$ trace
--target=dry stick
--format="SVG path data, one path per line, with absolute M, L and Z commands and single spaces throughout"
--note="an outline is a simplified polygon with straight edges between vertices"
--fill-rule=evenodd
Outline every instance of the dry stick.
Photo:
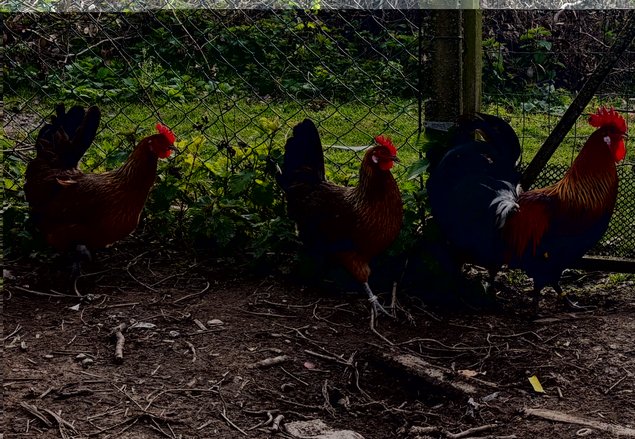
M 66 427 L 70 428 L 73 432 L 77 433 L 77 431 L 75 427 L 70 423 L 62 418 L 56 413 L 49 409 L 43 408 L 45 409 L 41 409 L 53 417 L 58 424 L 59 428 L 62 429 L 62 427 Z
M 461 432 L 457 433 L 452 433 L 442 428 L 435 426 L 423 427 L 415 426 L 410 429 L 410 434 L 423 435 L 437 434 L 441 434 L 446 437 L 450 439 L 460 439 L 469 437 L 473 434 L 478 433 L 489 430 L 499 427 L 499 424 L 488 424 L 482 426 L 471 428 Z
M 46 293 L 28 289 L 22 287 L 16 286 L 12 286 L 11 289 L 17 289 L 17 290 L 31 294 L 48 297 L 64 298 L 68 298 L 76 300 L 77 296 L 76 295 L 72 295 L 59 293 Z
M 327 360 L 333 361 L 340 364 L 347 366 L 353 366 L 352 362 L 344 360 L 334 355 L 326 355 L 322 354 L 306 349 L 305 348 L 304 352 L 310 355 Z
M 20 402 L 20 406 L 34 416 L 44 423 L 46 427 L 50 428 L 53 426 L 52 424 L 45 415 L 41 412 L 40 412 L 38 408 L 32 405 L 25 402 Z
M 272 422 L 273 422 L 274 418 L 271 412 L 267 412 L 267 416 L 268 416 L 267 420 L 261 422 L 257 424 L 252 427 L 248 428 L 247 431 L 250 431 L 267 425 Z
M 299 382 L 305 386 L 309 386 L 309 384 L 288 371 L 282 367 L 280 367 L 283 373 L 287 374 L 289 376 Z
M 259 316 L 271 317 L 280 318 L 294 318 L 298 316 L 292 315 L 286 315 L 270 313 L 265 313 L 249 311 L 241 308 L 238 308 L 239 311 L 249 314 Z
M 535 181 L 547 162 L 553 154 L 591 99 L 619 58 L 630 45 L 635 36 L 635 13 L 631 13 L 623 27 L 615 42 L 605 55 L 566 111 L 543 144 L 530 163 L 522 177 L 521 184 L 524 190 L 528 189 Z
M 203 294 L 208 290 L 210 286 L 210 282 L 207 282 L 205 287 L 200 291 L 196 293 L 184 296 L 172 302 L 175 304 L 188 299 L 199 296 Z
M 113 334 L 116 340 L 115 349 L 114 360 L 116 364 L 122 364 L 124 359 L 123 352 L 125 340 L 123 333 L 127 327 L 126 323 L 122 323 L 113 329 Z
M 604 393 L 607 394 L 628 377 L 626 375 L 624 376 L 618 380 L 606 390 L 605 391 Z
M 280 414 L 273 419 L 273 421 L 271 429 L 274 432 L 276 432 L 280 431 L 280 425 L 283 420 L 284 420 L 284 416 Z
M 455 434 L 448 432 L 445 433 L 449 439 L 458 439 L 465 438 L 475 433 L 478 433 L 489 430 L 499 427 L 499 424 L 488 424 L 481 426 L 472 428 Z
M 324 398 L 323 409 L 333 417 L 335 417 L 335 410 L 331 404 L 330 402 L 330 398 L 328 390 L 328 380 L 325 380 L 322 386 L 321 391 L 323 398 Z
M 147 412 L 151 405 L 161 396 L 168 393 L 192 392 L 204 392 L 219 393 L 217 389 L 203 388 L 177 388 L 173 389 L 169 389 L 163 390 L 158 393 L 151 399 L 143 410 L 145 412 Z
M 3 342 L 7 340 L 18 333 L 22 328 L 23 327 L 19 324 L 17 324 L 14 330 L 9 334 L 3 338 Z
M 608 432 L 617 436 L 635 437 L 635 429 L 630 428 L 598 421 L 591 419 L 587 419 L 564 413 L 553 410 L 543 409 L 538 409 L 524 408 L 523 413 L 527 415 L 541 418 L 557 422 L 581 425 Z
M 243 430 L 235 424 L 228 418 L 224 412 L 219 411 L 219 413 L 224 420 L 232 427 L 234 428 L 241 433 L 246 436 L 248 436 L 248 434 Z
M 269 358 L 247 365 L 248 369 L 260 368 L 264 368 L 273 366 L 290 360 L 290 356 L 285 355 L 278 356 Z
M 385 342 L 391 346 L 394 346 L 394 343 L 378 332 L 375 327 L 375 314 L 374 310 L 372 310 L 370 316 L 370 321 L 369 326 L 372 332 L 375 334 Z

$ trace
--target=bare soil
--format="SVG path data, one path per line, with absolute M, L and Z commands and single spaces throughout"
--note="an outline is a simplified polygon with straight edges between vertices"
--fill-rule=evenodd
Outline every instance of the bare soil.
M 528 311 L 527 282 L 499 295 L 495 309 L 427 305 L 411 291 L 398 291 L 402 308 L 395 320 L 382 316 L 375 326 L 381 337 L 369 329 L 369 306 L 363 295 L 304 287 L 284 276 L 257 276 L 224 260 L 196 259 L 193 255 L 162 250 L 139 251 L 121 245 L 87 267 L 77 286 L 85 298 L 74 297 L 56 264 L 22 260 L 7 263 L 3 303 L 4 352 L 4 438 L 241 438 L 291 437 L 284 432 L 285 422 L 319 418 L 334 428 L 354 430 L 366 438 L 526 438 L 619 437 L 615 431 L 527 415 L 522 409 L 543 408 L 623 428 L 635 428 L 635 297 L 633 284 L 593 272 L 563 285 L 595 308 L 574 313 L 565 309 L 546 291 L 538 318 Z M 408 353 L 477 387 L 477 394 L 467 394 L 419 378 L 384 359 Z M 116 361 L 114 329 L 124 324 L 123 362 Z M 538 393 L 529 382 L 535 374 L 545 391 Z M 274 418 L 283 415 L 278 432 L 272 428 Z M 383 291 L 382 302 L 390 303 L 390 292 Z

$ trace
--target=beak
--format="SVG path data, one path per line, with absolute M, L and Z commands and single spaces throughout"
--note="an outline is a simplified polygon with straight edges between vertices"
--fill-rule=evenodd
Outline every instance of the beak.
M 622 135 L 624 139 L 629 139 L 629 135 L 626 133 L 625 133 Z
M 392 160 L 394 162 L 399 163 L 401 162 L 399 158 L 396 156 L 390 156 L 390 160 Z

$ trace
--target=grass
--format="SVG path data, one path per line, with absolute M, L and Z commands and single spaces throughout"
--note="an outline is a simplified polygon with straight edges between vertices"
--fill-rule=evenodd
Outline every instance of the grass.
M 153 132 L 155 123 L 160 119 L 174 130 L 178 139 L 177 146 L 189 160 L 193 154 L 218 175 L 228 176 L 233 172 L 223 149 L 228 144 L 235 152 L 233 159 L 247 168 L 258 165 L 257 161 L 271 152 L 279 158 L 293 125 L 309 116 L 318 124 L 327 156 L 327 174 L 330 179 L 348 185 L 356 180 L 362 151 L 338 148 L 333 146 L 361 146 L 370 144 L 374 135 L 383 134 L 391 136 L 398 147 L 402 165 L 395 168 L 395 173 L 404 192 L 415 192 L 420 189 L 416 181 L 407 181 L 408 168 L 419 159 L 419 152 L 416 145 L 418 121 L 416 101 L 393 100 L 386 103 L 369 105 L 360 101 L 335 106 L 325 102 L 268 102 L 244 98 L 231 100 L 208 99 L 196 102 L 175 102 L 154 106 L 146 103 L 113 102 L 101 104 L 102 122 L 95 144 L 83 161 L 84 169 L 101 171 L 119 166 L 132 149 L 135 141 Z M 622 191 L 611 226 L 604 240 L 608 253 L 615 255 L 632 255 L 635 238 L 630 232 L 633 227 L 634 198 L 629 195 L 635 188 L 635 176 L 625 167 L 620 173 Z M 511 111 L 509 106 L 505 107 L 489 104 L 482 111 L 502 116 L 510 122 L 521 138 L 524 162 L 528 163 L 559 119 L 555 116 Z M 21 114 L 28 114 L 30 123 L 15 127 L 10 114 L 5 113 L 5 124 L 9 123 L 9 130 L 0 137 L 0 144 L 4 150 L 10 150 L 19 142 L 32 143 L 42 119 L 50 115 L 55 105 L 54 101 L 28 99 L 24 96 L 6 96 L 5 109 L 21 108 Z M 567 169 L 593 128 L 581 117 L 549 163 Z M 8 194 L 16 194 L 19 200 L 25 165 L 24 159 L 13 154 L 6 154 L 4 164 L 5 176 L 4 181 Z M 627 159 L 632 159 L 634 153 L 630 150 Z M 597 107 L 593 102 L 588 111 Z

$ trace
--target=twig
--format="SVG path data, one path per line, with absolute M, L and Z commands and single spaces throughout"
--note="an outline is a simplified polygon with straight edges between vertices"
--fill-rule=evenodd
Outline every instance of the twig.
M 107 38 L 96 43 L 74 54 L 66 54 L 64 61 L 64 64 L 66 64 L 68 60 L 68 58 L 73 57 L 77 57 L 107 42 L 111 42 L 123 39 L 128 39 L 132 37 L 130 36 L 125 35 L 123 36 L 114 37 L 110 38 Z
M 626 375 L 624 376 L 618 380 L 606 390 L 605 391 L 604 393 L 607 394 L 628 377 Z
M 46 417 L 42 412 L 40 412 L 38 408 L 32 405 L 25 402 L 20 402 L 20 406 L 34 416 L 44 423 L 45 427 L 51 428 L 53 425 Z
M 391 346 L 394 346 L 394 343 L 388 339 L 376 330 L 375 325 L 375 313 L 373 310 L 370 315 L 370 324 L 369 324 L 371 331 L 375 334 L 385 342 Z
M 272 427 L 271 428 L 272 432 L 276 432 L 280 431 L 280 425 L 283 420 L 284 420 L 284 416 L 280 414 L 273 419 Z
M 264 368 L 273 366 L 290 360 L 290 357 L 286 355 L 282 355 L 280 356 L 272 357 L 264 359 L 254 363 L 247 365 L 248 369 L 260 368 Z
M 330 402 L 330 398 L 328 390 L 328 380 L 325 380 L 322 386 L 321 391 L 322 395 L 324 399 L 323 407 L 325 411 L 329 413 L 332 417 L 335 417 L 335 410 Z
M 48 297 L 64 298 L 68 298 L 72 299 L 77 300 L 77 296 L 76 295 L 72 295 L 59 293 L 46 293 L 28 289 L 21 287 L 17 286 L 13 286 L 9 289 L 17 289 L 17 290 L 31 294 Z
M 113 334 L 116 340 L 115 349 L 114 360 L 116 364 L 121 364 L 124 360 L 123 352 L 125 340 L 123 333 L 127 327 L 127 323 L 122 323 L 113 329 Z
M 450 439 L 459 439 L 464 438 L 471 435 L 475 433 L 479 433 L 496 428 L 500 425 L 497 424 L 488 424 L 483 426 L 475 427 L 471 428 L 461 432 L 454 434 L 446 431 L 446 436 Z
M 14 330 L 9 334 L 3 338 L 3 342 L 7 340 L 18 333 L 22 328 L 23 327 L 19 324 L 17 324 Z
M 200 291 L 199 292 L 184 296 L 174 301 L 173 300 L 173 304 L 176 304 L 182 301 L 190 299 L 190 298 L 199 296 L 205 293 L 210 287 L 210 284 L 211 283 L 207 282 L 205 287 Z
M 219 413 L 224 420 L 232 427 L 234 428 L 241 433 L 246 436 L 248 436 L 248 434 L 243 430 L 235 424 L 228 418 L 224 412 L 220 411 L 219 412 Z
M 250 431 L 267 425 L 273 421 L 275 419 L 270 411 L 266 412 L 268 419 L 257 424 L 252 427 L 248 428 L 247 431 Z
M 475 427 L 456 433 L 452 433 L 438 426 L 430 426 L 426 427 L 414 426 L 409 431 L 411 435 L 423 435 L 440 434 L 450 439 L 461 439 L 465 438 L 476 439 L 480 439 L 472 436 L 472 434 L 479 433 L 499 427 L 499 424 L 489 424 L 481 426 Z M 510 436 L 486 436 L 494 439 L 494 437 L 512 439 L 516 438 L 515 434 Z
M 560 412 L 554 410 L 525 408 L 523 412 L 525 415 L 537 417 L 557 422 L 582 425 L 600 430 L 605 431 L 617 436 L 635 437 L 635 429 L 613 424 L 597 421 L 592 419 L 588 419 Z
M 351 361 L 347 361 L 334 355 L 326 355 L 322 354 L 306 349 L 305 348 L 304 352 L 310 355 L 320 358 L 336 362 L 337 363 L 352 367 L 353 365 Z
M 136 282 L 146 288 L 154 292 L 159 292 L 158 290 L 147 284 L 143 282 L 133 275 L 131 271 L 130 270 L 130 264 L 127 268 L 126 266 L 126 270 L 129 276 Z
M 249 311 L 241 308 L 237 308 L 241 311 L 248 314 L 259 316 L 271 317 L 280 318 L 294 318 L 297 316 L 293 315 L 286 315 L 271 313 L 265 313 Z
M 283 373 L 287 374 L 289 376 L 299 382 L 305 386 L 309 386 L 309 383 L 306 382 L 302 380 L 282 367 L 280 367 Z
M 72 424 L 65 420 L 60 416 L 56 413 L 49 409 L 45 408 L 41 409 L 50 415 L 50 416 L 54 418 L 58 425 L 61 431 L 62 427 L 66 427 L 70 428 L 73 432 L 77 433 L 76 429 Z
M 209 392 L 219 394 L 218 390 L 214 388 L 210 389 L 211 388 L 175 388 L 173 389 L 166 389 L 158 393 L 154 396 L 150 400 L 146 406 L 143 410 L 145 413 L 149 409 L 152 404 L 161 396 L 168 393 L 192 392 Z
M 322 300 L 320 299 L 316 300 L 316 301 L 309 304 L 303 305 L 297 305 L 280 303 L 267 300 L 260 300 L 256 299 L 255 306 L 259 302 L 273 306 L 284 308 L 309 308 L 309 307 L 317 305 Z

